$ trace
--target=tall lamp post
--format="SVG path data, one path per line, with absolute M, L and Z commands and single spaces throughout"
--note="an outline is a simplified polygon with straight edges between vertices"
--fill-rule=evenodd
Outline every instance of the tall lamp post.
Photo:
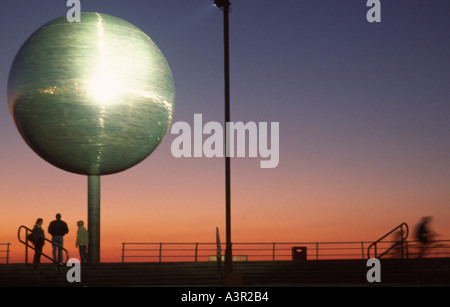
M 231 199 L 230 186 L 231 188 L 230 179 L 230 170 L 229 139 L 230 141 L 229 129 L 227 123 L 230 122 L 230 99 L 229 54 L 229 26 L 228 17 L 231 5 L 229 0 L 214 0 L 214 5 L 223 11 L 224 21 L 224 68 L 225 90 L 225 135 L 226 145 L 225 166 L 226 188 L 226 238 L 225 261 L 225 273 L 232 273 L 232 260 L 231 225 Z

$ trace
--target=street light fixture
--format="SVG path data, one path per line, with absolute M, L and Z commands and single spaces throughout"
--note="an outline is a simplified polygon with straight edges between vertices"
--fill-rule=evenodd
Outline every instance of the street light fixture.
M 229 1 L 227 0 L 214 0 L 214 4 L 216 7 L 223 8 L 231 5 Z

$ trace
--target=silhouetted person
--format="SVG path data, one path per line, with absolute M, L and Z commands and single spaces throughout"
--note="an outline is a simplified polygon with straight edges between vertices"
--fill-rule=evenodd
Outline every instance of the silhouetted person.
M 88 255 L 87 252 L 87 246 L 89 243 L 89 234 L 85 227 L 84 226 L 84 222 L 80 220 L 80 221 L 77 222 L 78 230 L 77 232 L 76 247 L 79 247 L 79 251 L 81 263 L 88 263 L 89 261 Z
M 67 224 L 67 223 L 61 220 L 61 214 L 57 213 L 59 214 L 56 214 L 56 220 L 53 221 L 49 224 L 48 231 L 52 236 L 52 241 L 54 244 L 52 244 L 54 261 L 56 261 L 59 263 L 63 262 L 62 261 L 62 249 L 57 246 L 58 245 L 54 245 L 57 244 L 61 247 L 63 247 L 63 239 L 64 235 L 68 233 L 69 231 Z M 57 249 L 58 251 L 58 259 L 57 256 Z
M 43 220 L 42 218 L 38 218 L 34 227 L 33 228 L 32 232 L 33 238 L 33 243 L 35 248 L 35 252 L 33 260 L 34 267 L 35 266 L 40 263 L 40 260 L 42 252 L 43 245 L 45 244 L 44 235 L 45 237 L 44 231 L 42 228 Z
M 421 221 L 418 225 L 416 229 L 416 238 L 420 243 L 420 250 L 419 257 L 423 257 L 430 244 L 435 236 L 439 235 L 430 229 L 430 222 L 431 224 L 433 218 L 430 216 L 425 216 L 427 217 L 423 217 Z

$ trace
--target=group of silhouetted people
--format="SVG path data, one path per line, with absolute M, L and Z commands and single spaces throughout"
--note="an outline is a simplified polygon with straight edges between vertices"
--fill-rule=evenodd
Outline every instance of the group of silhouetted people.
M 61 263 L 63 258 L 63 252 L 62 250 L 64 243 L 63 237 L 69 232 L 69 229 L 66 222 L 61 219 L 61 213 L 56 214 L 56 219 L 51 222 L 48 227 L 48 232 L 52 237 L 52 244 L 53 260 L 56 262 Z M 43 247 L 45 243 L 45 234 L 42 226 L 43 222 L 43 218 L 38 218 L 32 232 L 32 243 L 34 244 L 35 252 L 33 261 L 34 265 L 40 263 L 41 256 Z M 87 250 L 87 247 L 89 243 L 89 234 L 84 226 L 84 222 L 81 220 L 77 222 L 78 228 L 76 242 L 75 244 L 79 251 L 81 263 L 88 263 L 89 261 Z

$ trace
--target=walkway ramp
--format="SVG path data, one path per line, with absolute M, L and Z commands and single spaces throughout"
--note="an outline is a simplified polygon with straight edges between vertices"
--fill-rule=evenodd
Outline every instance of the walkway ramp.
M 397 285 L 406 286 L 428 285 L 433 286 L 450 286 L 450 258 L 426 258 L 422 259 L 381 259 L 381 283 L 369 283 L 366 278 L 366 273 L 371 268 L 366 266 L 366 260 L 308 260 L 286 261 L 250 261 L 233 263 L 233 272 L 240 274 L 242 278 L 242 286 L 306 286 L 310 285 L 357 286 L 393 286 Z M 222 286 L 215 262 L 148 262 L 146 263 L 105 263 L 90 265 L 81 265 L 81 282 L 68 283 L 66 276 L 69 267 L 58 267 L 54 264 L 41 264 L 35 271 L 31 265 L 21 264 L 0 264 L 0 287 L 35 286 L 41 287 L 50 286 L 70 287 L 85 286 L 92 287 L 103 286 Z

